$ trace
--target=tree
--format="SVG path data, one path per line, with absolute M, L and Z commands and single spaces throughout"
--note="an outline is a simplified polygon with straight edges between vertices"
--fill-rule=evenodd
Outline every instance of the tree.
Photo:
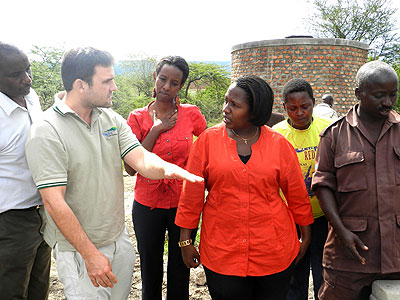
M 125 77 L 129 79 L 133 87 L 136 89 L 139 96 L 143 95 L 147 97 L 151 97 L 154 84 L 153 75 L 156 65 L 157 61 L 156 57 L 148 57 L 143 54 L 139 55 L 133 56 L 132 55 L 130 60 L 121 62 L 120 67 L 122 70 Z
M 400 93 L 398 93 L 397 100 L 395 104 L 394 103 L 394 108 L 399 114 L 400 112 Z M 392 66 L 395 70 L 398 76 L 399 79 L 400 77 L 400 62 L 396 62 L 398 63 L 394 63 Z
M 32 86 L 38 95 L 41 103 L 42 109 L 46 109 L 52 105 L 54 101 L 54 95 L 58 92 L 64 90 L 61 77 L 61 63 L 64 51 L 64 50 L 52 47 L 44 47 L 34 46 L 30 53 L 31 59 L 31 66 L 33 79 Z
M 391 7 L 391 1 L 383 0 L 335 0 L 328 3 L 328 0 L 312 0 L 317 12 L 308 19 L 312 30 L 318 36 L 328 38 L 340 38 L 358 41 L 366 43 L 370 46 L 370 55 L 375 59 L 381 57 L 389 61 L 397 60 L 399 54 L 398 50 L 396 53 L 396 48 L 400 41 L 399 36 L 395 33 L 396 25 L 395 14 L 397 9 Z
M 127 74 L 118 74 L 115 78 L 115 82 L 119 91 L 113 92 L 112 105 L 113 110 L 114 110 L 126 119 L 131 111 L 137 108 L 143 107 L 151 102 L 151 97 L 144 95 L 139 95 L 137 91 L 134 87 L 131 80 L 130 76 Z
M 190 71 L 189 75 L 185 84 L 183 98 L 188 98 L 190 89 L 193 84 L 197 90 L 201 89 L 207 86 L 212 85 L 217 88 L 221 88 L 226 90 L 227 86 L 227 80 L 229 73 L 222 67 L 216 64 L 210 63 L 189 63 Z
M 155 69 L 157 61 L 156 57 L 149 57 L 143 54 L 138 55 L 132 55 L 129 60 L 120 62 L 115 65 L 116 73 L 115 82 L 119 90 L 113 94 L 113 109 L 125 118 L 127 118 L 129 112 L 134 109 L 142 107 L 148 104 L 151 100 L 153 87 L 154 87 L 153 73 Z
M 202 63 L 189 63 L 190 69 L 189 75 L 184 87 L 181 91 L 182 97 L 185 99 L 183 101 L 193 104 L 199 107 L 206 119 L 209 126 L 221 121 L 222 113 L 222 106 L 224 102 L 224 96 L 228 87 L 230 84 L 229 74 L 223 67 L 216 64 Z
M 209 86 L 202 90 L 193 93 L 187 101 L 189 103 L 198 106 L 202 113 L 205 117 L 207 121 L 208 127 L 212 126 L 217 123 L 221 122 L 222 118 L 222 111 L 224 100 L 224 96 L 229 85 L 230 80 L 231 79 L 227 78 L 227 84 L 226 88 L 222 89 L 215 86 Z

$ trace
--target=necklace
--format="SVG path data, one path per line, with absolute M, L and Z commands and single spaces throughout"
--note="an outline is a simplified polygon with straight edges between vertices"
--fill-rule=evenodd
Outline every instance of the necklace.
M 238 137 L 243 140 L 246 145 L 247 145 L 249 140 L 251 140 L 256 137 L 256 136 L 258 133 L 259 128 L 257 126 L 256 129 L 256 133 L 254 134 L 255 135 L 249 138 L 244 138 L 236 133 L 233 128 L 232 130 L 231 128 L 232 133 L 237 137 Z
M 293 132 L 294 129 L 292 127 L 290 130 L 291 141 L 292 140 L 294 145 L 296 149 L 301 149 L 304 143 L 308 136 L 308 132 L 303 132 L 304 137 L 301 142 L 300 144 L 297 144 L 294 137 Z M 308 128 L 305 130 L 303 131 L 308 131 L 309 128 Z
M 302 147 L 304 143 L 309 135 L 309 131 L 311 127 L 311 122 L 310 125 L 305 129 L 295 129 L 292 121 L 289 118 L 288 123 L 289 123 L 290 135 L 292 142 L 293 140 L 293 145 L 295 148 L 296 149 L 302 149 Z M 300 144 L 297 144 L 295 140 L 295 136 L 293 135 L 293 131 L 298 131 L 298 132 L 303 134 L 304 136 Z

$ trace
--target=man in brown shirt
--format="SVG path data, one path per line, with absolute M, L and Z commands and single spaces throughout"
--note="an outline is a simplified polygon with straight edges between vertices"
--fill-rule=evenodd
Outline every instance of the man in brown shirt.
M 377 279 L 400 279 L 400 115 L 391 109 L 397 99 L 398 87 L 398 78 L 395 71 L 388 65 L 380 61 L 373 61 L 362 66 L 356 76 L 356 84 L 355 95 L 360 102 L 350 110 L 346 116 L 336 121 L 322 132 L 316 160 L 317 167 L 312 180 L 312 188 L 316 193 L 322 208 L 329 222 L 329 232 L 324 251 L 323 263 L 324 269 L 323 275 L 324 281 L 319 292 L 319 298 L 324 300 L 343 299 L 368 299 L 372 282 Z

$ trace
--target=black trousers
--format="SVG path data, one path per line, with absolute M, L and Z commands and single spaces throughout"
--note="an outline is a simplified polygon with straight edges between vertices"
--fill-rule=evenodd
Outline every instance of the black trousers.
M 34 208 L 30 210 L 10 210 L 0 214 L 0 299 L 14 299 L 43 300 L 48 298 L 49 278 L 51 259 L 51 249 L 43 239 L 40 233 L 40 229 L 42 224 L 41 218 L 37 209 Z
M 294 261 L 287 269 L 281 272 L 264 276 L 250 276 L 244 277 L 224 275 L 214 272 L 204 266 L 203 266 L 206 275 L 209 292 L 213 300 L 286 300 L 288 290 L 291 276 L 294 268 Z
M 322 261 L 324 245 L 327 237 L 328 229 L 328 222 L 324 215 L 314 220 L 314 222 L 311 226 L 311 242 L 305 254 L 295 267 L 291 280 L 290 287 L 287 300 L 307 300 L 308 298 L 310 268 L 310 264 L 312 269 L 314 295 L 314 299 L 318 300 L 318 292 L 322 283 Z M 298 233 L 300 238 L 300 232 L 298 228 Z
M 132 212 L 133 222 L 140 258 L 142 285 L 142 300 L 160 300 L 162 296 L 163 266 L 163 258 L 165 234 L 168 229 L 168 254 L 167 277 L 167 299 L 172 300 L 189 300 L 189 280 L 190 270 L 184 265 L 178 243 L 180 236 L 180 229 L 174 222 L 177 208 L 165 209 L 156 208 L 152 210 L 134 200 Z M 195 229 L 192 233 L 192 240 L 194 240 L 196 235 Z

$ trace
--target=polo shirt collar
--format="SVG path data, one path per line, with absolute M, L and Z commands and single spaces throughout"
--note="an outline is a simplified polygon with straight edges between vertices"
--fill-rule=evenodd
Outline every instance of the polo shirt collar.
M 359 125 L 360 120 L 358 115 L 357 114 L 357 109 L 359 105 L 360 104 L 357 104 L 353 106 L 353 107 L 348 113 L 346 116 L 346 120 L 351 126 L 356 127 Z M 396 111 L 392 110 L 390 112 L 386 121 L 390 123 L 400 123 L 400 116 Z
M 76 116 L 76 113 L 67 105 L 60 99 L 56 96 L 55 95 L 54 101 L 53 108 L 55 111 L 63 116 L 64 116 L 68 113 L 75 114 Z
M 53 109 L 58 113 L 63 116 L 64 116 L 69 113 L 79 117 L 80 116 L 67 105 L 56 95 L 54 99 Z M 101 109 L 100 109 L 96 107 L 92 111 L 92 119 L 95 120 L 101 113 Z
M 26 110 L 26 108 L 22 107 L 19 105 L 6 95 L 4 93 L 0 92 L 0 106 L 7 115 L 8 116 L 10 116 L 13 111 L 19 108 Z M 26 102 L 28 102 L 27 104 L 27 108 L 28 107 L 33 105 L 33 102 L 31 98 L 32 88 L 31 91 L 28 95 L 24 97 Z

